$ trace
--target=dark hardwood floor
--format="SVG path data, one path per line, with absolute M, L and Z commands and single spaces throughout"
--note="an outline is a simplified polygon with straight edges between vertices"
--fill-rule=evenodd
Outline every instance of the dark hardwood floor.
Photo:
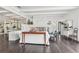
M 50 41 L 50 46 L 46 46 L 46 47 L 42 45 L 37 45 L 27 44 L 23 45 L 18 43 L 18 41 L 9 42 L 8 40 L 8 36 L 6 34 L 5 36 L 2 34 L 0 34 L 0 53 L 78 53 L 79 51 L 79 43 L 75 42 L 72 40 L 67 40 L 63 39 L 55 41 Z

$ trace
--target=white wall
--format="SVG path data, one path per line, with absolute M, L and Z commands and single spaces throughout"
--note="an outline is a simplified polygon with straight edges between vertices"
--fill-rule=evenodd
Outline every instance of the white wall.
M 78 29 L 79 25 L 78 22 L 79 24 L 79 9 L 75 9 L 77 10 L 74 10 L 70 12 L 65 16 L 64 16 L 66 20 L 72 20 L 73 22 L 73 27 L 76 28 L 77 27 Z
M 72 20 L 73 22 L 73 28 L 78 28 L 78 42 L 79 40 L 79 9 L 75 9 L 77 10 L 74 10 L 70 12 L 68 12 L 70 13 L 66 15 L 63 17 L 67 20 Z
M 50 28 L 51 26 L 50 31 L 57 30 L 58 28 L 58 23 L 57 25 L 58 21 L 63 20 L 63 15 L 33 15 L 33 18 L 34 26 L 43 27 L 41 26 L 47 27 L 48 25 L 47 26 L 48 21 L 52 21 L 52 24 L 50 26 Z M 29 17 L 29 16 L 28 15 L 28 17 Z

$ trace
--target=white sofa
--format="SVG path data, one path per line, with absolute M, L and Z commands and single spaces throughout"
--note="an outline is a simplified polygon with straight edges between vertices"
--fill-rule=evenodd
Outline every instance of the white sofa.
M 10 32 L 9 33 L 9 41 L 14 41 L 20 39 L 19 33 L 22 31 L 12 31 Z

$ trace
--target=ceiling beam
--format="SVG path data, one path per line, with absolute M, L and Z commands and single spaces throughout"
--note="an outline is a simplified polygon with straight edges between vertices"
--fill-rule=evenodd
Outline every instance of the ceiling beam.
M 47 14 L 67 14 L 69 12 L 42 12 L 44 13 L 40 12 L 36 12 L 38 13 L 23 13 L 26 15 L 39 15 L 42 14 L 40 15 L 44 14 L 42 15 Z
M 9 6 L 5 7 L 7 6 L 1 6 L 3 9 L 8 10 L 8 11 L 20 16 L 26 18 L 23 14 L 23 12 L 22 14 L 18 8 L 17 7 L 11 6 Z
M 1 13 L 5 13 L 9 11 L 3 11 L 5 10 L 1 11 L 0 12 Z
M 70 10 L 78 8 L 79 7 L 68 7 L 64 6 L 66 7 L 46 7 L 42 8 L 44 7 L 38 8 L 23 8 L 20 10 L 25 11 L 27 12 L 28 11 L 58 11 L 62 10 L 60 11 L 65 10 Z

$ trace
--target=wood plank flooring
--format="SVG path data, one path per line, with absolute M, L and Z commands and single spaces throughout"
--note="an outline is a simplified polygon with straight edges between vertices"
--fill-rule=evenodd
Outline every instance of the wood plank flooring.
M 17 41 L 11 42 L 8 41 L 8 37 L 9 36 L 5 35 L 5 38 L 3 34 L 0 34 L 0 53 L 78 53 L 79 51 L 79 43 L 77 43 L 71 40 L 65 40 L 64 38 L 60 40 L 54 41 L 50 41 L 50 46 L 44 47 L 46 46 L 40 45 L 25 44 L 23 47 L 23 45 L 18 43 L 18 41 L 16 42 Z

